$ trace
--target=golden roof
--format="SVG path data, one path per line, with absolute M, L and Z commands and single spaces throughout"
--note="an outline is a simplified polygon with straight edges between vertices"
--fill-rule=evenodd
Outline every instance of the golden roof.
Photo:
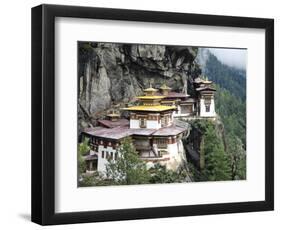
M 196 84 L 197 83 L 211 84 L 212 82 L 211 80 L 210 82 L 206 76 L 204 80 L 203 76 L 202 78 L 198 77 L 195 79 Z
M 108 117 L 120 117 L 120 114 L 107 114 Z
M 164 96 L 153 95 L 149 96 L 151 95 L 148 95 L 144 96 L 139 96 L 135 98 L 142 99 L 162 99 L 166 97 Z
M 149 88 L 144 89 L 143 91 L 145 92 L 149 92 L 153 93 L 159 91 L 157 89 L 153 88 L 151 82 Z
M 176 107 L 174 106 L 156 105 L 150 105 L 152 106 L 146 105 L 141 105 L 139 106 L 134 106 L 127 108 L 125 108 L 125 110 L 134 111 L 153 111 L 158 112 L 165 111 L 173 109 L 176 109 Z
M 150 87 L 143 90 L 145 92 L 157 92 L 158 90 L 154 88 Z
M 165 83 L 160 87 L 160 89 L 165 90 L 171 90 L 170 86 L 169 88 Z
M 118 112 L 117 114 L 115 110 L 112 110 L 111 112 L 106 115 L 109 117 L 120 117 L 120 115 Z

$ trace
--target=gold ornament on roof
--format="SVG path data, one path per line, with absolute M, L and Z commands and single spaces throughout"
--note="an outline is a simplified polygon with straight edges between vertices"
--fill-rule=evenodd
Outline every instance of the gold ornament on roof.
M 156 93 L 155 92 L 159 91 L 157 89 L 153 88 L 151 83 L 150 82 L 150 87 L 143 90 L 144 91 L 146 96 L 152 96 Z

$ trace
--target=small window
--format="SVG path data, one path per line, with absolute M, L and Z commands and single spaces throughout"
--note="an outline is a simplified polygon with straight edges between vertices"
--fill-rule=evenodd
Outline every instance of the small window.
M 118 157 L 118 153 L 116 152 L 115 152 L 115 159 L 116 161 Z
M 210 112 L 210 105 L 206 105 L 206 112 Z
M 142 117 L 139 121 L 140 123 L 139 127 L 140 125 L 140 128 L 146 128 L 146 120 L 143 118 Z
M 193 111 L 193 106 L 192 105 L 188 105 L 187 107 L 187 111 L 188 113 L 192 113 Z
M 110 158 L 113 159 L 113 152 L 110 153 Z
M 165 151 L 160 151 L 162 150 L 158 151 L 158 157 L 162 157 L 165 153 Z
M 102 158 L 104 158 L 104 151 L 102 151 Z
M 160 148 L 167 148 L 167 140 L 164 138 L 160 138 L 162 139 L 156 139 L 157 147 Z

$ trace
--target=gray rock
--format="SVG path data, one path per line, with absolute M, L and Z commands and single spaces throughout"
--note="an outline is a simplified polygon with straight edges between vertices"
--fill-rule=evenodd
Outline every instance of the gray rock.
M 93 124 L 95 120 L 105 115 L 107 110 L 111 108 L 113 104 L 120 104 L 132 101 L 135 96 L 142 94 L 142 90 L 147 87 L 152 83 L 154 87 L 158 87 L 164 82 L 175 91 L 180 92 L 187 92 L 192 91 L 188 83 L 200 74 L 200 69 L 195 60 L 197 53 L 197 48 L 176 46 L 154 45 L 130 44 L 96 43 L 81 42 L 78 44 L 79 56 L 78 75 L 79 79 L 78 109 L 79 129 L 82 124 L 84 128 L 86 122 Z

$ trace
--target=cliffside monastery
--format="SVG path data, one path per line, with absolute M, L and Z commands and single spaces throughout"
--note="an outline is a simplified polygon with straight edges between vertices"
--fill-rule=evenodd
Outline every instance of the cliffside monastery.
M 216 90 L 212 87 L 212 82 L 201 78 L 196 78 L 193 83 L 197 95 L 193 98 L 186 94 L 173 92 L 171 88 L 164 84 L 158 89 L 150 87 L 144 90 L 144 95 L 137 97 L 137 101 L 136 105 L 126 107 L 121 110 L 129 112 L 129 119 L 122 118 L 119 112 L 114 110 L 108 114 L 106 119 L 99 120 L 99 126 L 87 129 L 81 134 L 83 138 L 89 138 L 91 149 L 89 153 L 85 158 L 87 165 L 87 171 L 90 172 L 96 171 L 104 173 L 109 159 L 114 161 L 119 157 L 118 148 L 123 138 L 130 136 L 141 159 L 151 166 L 155 163 L 159 163 L 166 166 L 169 169 L 175 169 L 180 166 L 182 162 L 186 160 L 182 143 L 182 138 L 189 136 L 189 127 L 178 121 L 180 119 L 185 119 L 216 118 L 214 99 L 214 94 Z

